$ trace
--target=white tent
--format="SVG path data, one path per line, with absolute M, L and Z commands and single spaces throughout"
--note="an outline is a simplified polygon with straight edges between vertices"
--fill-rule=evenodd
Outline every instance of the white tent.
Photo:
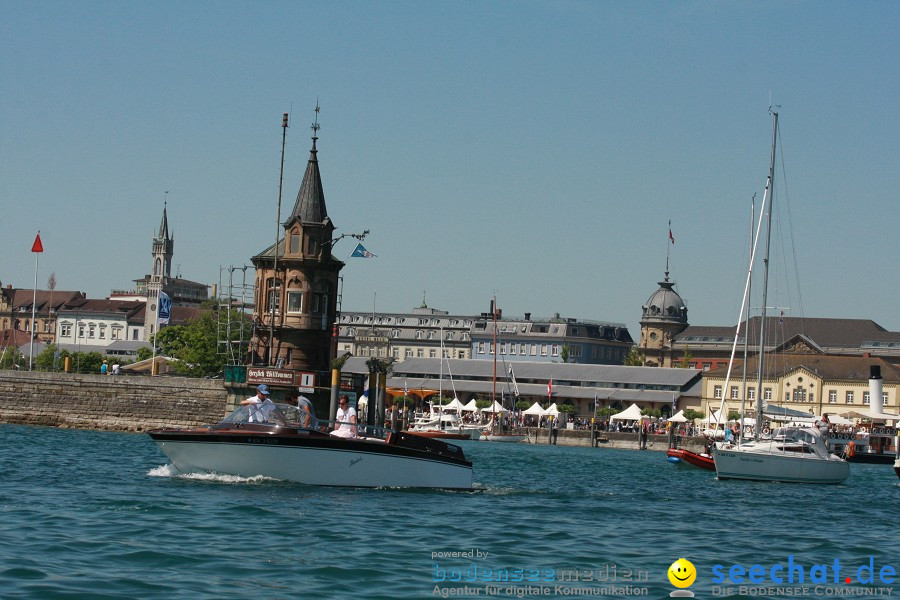
M 460 411 L 464 409 L 464 405 L 455 397 L 451 402 L 445 405 L 439 406 L 443 410 L 453 410 Z
M 900 420 L 900 415 L 881 412 L 876 412 L 868 410 L 852 410 L 842 413 L 848 416 L 854 416 L 863 418 L 867 418 L 875 420 L 895 421 Z
M 684 410 L 679 410 L 676 414 L 666 420 L 672 422 L 686 422 L 689 420 L 683 415 Z
M 829 422 L 834 425 L 853 425 L 853 421 L 851 420 L 836 414 L 834 414 L 829 416 Z
M 642 417 L 639 407 L 635 404 L 633 404 L 625 410 L 610 417 L 610 421 L 619 420 L 640 420 Z
M 727 420 L 727 413 L 724 408 L 717 411 L 708 417 L 702 420 L 701 423 L 706 424 L 719 424 L 724 425 Z
M 546 416 L 558 417 L 559 411 L 556 403 L 554 402 L 542 413 Z
M 523 412 L 524 415 L 529 415 L 542 416 L 545 414 L 543 409 L 539 403 L 535 402 L 534 404 Z
M 464 411 L 470 412 L 474 412 L 478 410 L 477 408 L 476 401 L 475 399 L 471 399 L 467 404 L 463 406 L 461 410 Z
M 493 405 L 485 408 L 481 409 L 481 412 L 486 413 L 494 413 L 507 414 L 509 411 L 505 409 L 496 401 L 494 401 Z

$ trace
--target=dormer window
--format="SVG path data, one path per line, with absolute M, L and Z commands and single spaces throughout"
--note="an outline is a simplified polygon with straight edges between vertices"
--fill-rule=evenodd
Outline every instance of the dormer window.
M 298 254 L 300 250 L 300 243 L 301 237 L 297 231 L 292 231 L 290 235 L 289 252 L 291 254 Z

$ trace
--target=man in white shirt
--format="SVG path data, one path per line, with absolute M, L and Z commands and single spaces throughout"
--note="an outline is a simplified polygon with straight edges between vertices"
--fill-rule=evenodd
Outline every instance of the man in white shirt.
M 336 424 L 335 429 L 331 433 L 332 436 L 347 438 L 357 438 L 357 419 L 355 409 L 349 405 L 349 401 L 347 395 L 342 395 L 339 400 L 339 407 L 337 411 L 335 420 Z
M 249 422 L 258 422 L 260 423 L 268 421 L 269 414 L 276 407 L 269 397 L 270 392 L 267 384 L 262 384 L 257 387 L 257 394 L 245 400 L 241 401 L 241 405 L 248 406 L 249 414 Z

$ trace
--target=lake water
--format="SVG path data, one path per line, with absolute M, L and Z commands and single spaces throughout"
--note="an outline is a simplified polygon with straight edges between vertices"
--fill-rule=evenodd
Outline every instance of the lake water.
M 503 598 L 670 597 L 669 565 L 682 556 L 694 565 L 697 575 L 690 589 L 698 598 L 900 597 L 900 584 L 885 583 L 900 566 L 897 520 L 900 482 L 888 465 L 852 465 L 850 480 L 839 486 L 812 486 L 715 480 L 715 473 L 669 463 L 661 452 L 465 442 L 462 446 L 475 465 L 476 492 L 319 488 L 256 478 L 173 475 L 165 457 L 146 435 L 0 425 L 0 534 L 0 598 L 167 598 L 414 598 L 453 597 Z M 874 581 L 867 584 L 870 562 Z

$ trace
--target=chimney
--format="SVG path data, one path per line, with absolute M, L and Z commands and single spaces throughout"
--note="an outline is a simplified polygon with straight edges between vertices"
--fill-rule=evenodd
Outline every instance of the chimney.
M 531 314 L 530 312 L 526 312 L 524 316 L 525 320 L 526 321 L 530 321 Z
M 870 368 L 869 389 L 870 397 L 870 410 L 874 413 L 883 413 L 882 381 L 880 365 L 871 365 Z

